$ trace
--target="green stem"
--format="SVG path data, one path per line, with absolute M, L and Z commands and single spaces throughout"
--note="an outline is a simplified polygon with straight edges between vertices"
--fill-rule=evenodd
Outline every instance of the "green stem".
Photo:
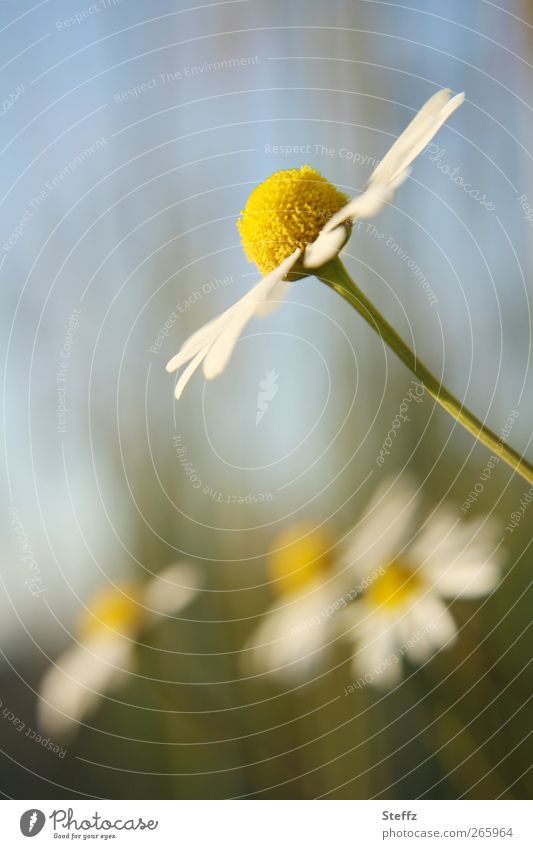
M 526 481 L 533 485 L 533 467 L 467 409 L 456 397 L 452 395 L 418 358 L 352 279 L 338 257 L 319 268 L 317 275 L 320 280 L 332 288 L 354 307 L 367 322 L 391 348 L 401 360 L 417 377 L 429 393 L 450 415 L 512 468 L 516 470 Z

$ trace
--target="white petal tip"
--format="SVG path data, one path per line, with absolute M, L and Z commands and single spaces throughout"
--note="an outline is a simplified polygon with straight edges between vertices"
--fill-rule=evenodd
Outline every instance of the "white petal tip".
M 223 373 L 224 369 L 220 367 L 219 363 L 212 363 L 205 366 L 204 364 L 203 372 L 205 379 L 210 381 L 218 377 Z
M 464 103 L 465 99 L 465 93 L 461 92 L 452 97 L 449 102 L 447 110 L 448 114 L 452 114 L 458 107 Z
M 166 568 L 149 582 L 145 590 L 144 603 L 156 617 L 163 615 L 175 615 L 188 605 L 198 594 L 203 583 L 201 574 L 190 564 L 180 562 Z

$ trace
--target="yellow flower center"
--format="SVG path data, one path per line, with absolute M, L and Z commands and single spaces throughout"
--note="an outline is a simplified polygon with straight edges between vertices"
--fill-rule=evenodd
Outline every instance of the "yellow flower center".
M 273 174 L 252 192 L 237 224 L 245 252 L 250 261 L 255 262 L 262 273 L 266 274 L 273 270 L 299 247 L 303 250 L 306 246 L 314 241 L 327 221 L 350 200 L 348 196 L 341 192 L 309 164 L 298 169 L 283 170 Z
M 291 527 L 277 537 L 274 544 L 276 550 L 270 555 L 268 562 L 268 571 L 271 581 L 275 584 L 274 588 L 279 594 L 295 592 L 328 570 L 331 565 L 331 555 L 332 541 L 327 533 L 321 530 L 315 530 L 304 524 L 299 524 Z
M 378 576 L 372 583 L 368 589 L 366 595 L 367 600 L 375 607 L 395 608 L 401 606 L 419 592 L 422 586 L 422 580 L 400 560 L 393 560 L 386 568 L 383 574 Z
M 93 636 L 99 632 L 103 632 L 107 629 L 125 635 L 129 635 L 137 630 L 144 616 L 144 609 L 138 602 L 138 590 L 136 586 L 130 585 L 116 588 L 111 587 L 100 590 L 90 601 L 80 624 L 80 635 L 82 639 Z

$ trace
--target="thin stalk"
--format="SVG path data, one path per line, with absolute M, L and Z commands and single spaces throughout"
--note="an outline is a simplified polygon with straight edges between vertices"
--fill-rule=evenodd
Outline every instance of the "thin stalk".
M 400 359 L 416 376 L 428 392 L 449 414 L 477 439 L 494 452 L 508 465 L 519 473 L 528 483 L 533 484 L 533 467 L 518 453 L 511 448 L 476 417 L 453 395 L 442 384 L 419 359 L 352 279 L 339 258 L 337 257 L 320 268 L 317 273 L 319 279 L 339 294 L 356 310 L 390 347 Z

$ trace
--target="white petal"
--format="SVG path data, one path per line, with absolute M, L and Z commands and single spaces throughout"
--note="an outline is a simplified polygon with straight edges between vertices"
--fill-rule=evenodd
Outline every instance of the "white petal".
M 263 674 L 272 675 L 289 680 L 304 680 L 324 661 L 326 650 L 331 640 L 330 618 L 323 613 L 339 596 L 338 589 L 331 584 L 325 584 L 318 581 L 308 584 L 305 594 L 297 593 L 284 596 L 265 613 L 259 625 L 252 634 L 243 650 L 241 660 L 244 671 L 248 674 Z
M 39 725 L 45 733 L 59 738 L 71 735 L 76 731 L 75 727 L 98 703 L 102 695 L 131 668 L 133 655 L 131 642 L 122 637 L 106 631 L 81 644 L 70 647 L 46 673 L 41 683 L 38 710 Z
M 273 287 L 269 296 L 266 300 L 258 304 L 255 311 L 255 316 L 259 318 L 264 318 L 269 316 L 279 308 L 287 296 L 293 284 L 293 282 L 289 280 L 281 279 Z
M 447 505 L 443 505 L 436 510 L 424 523 L 411 548 L 411 556 L 418 563 L 423 563 L 439 552 L 445 563 L 451 554 L 455 552 L 455 544 L 454 531 L 460 524 L 460 520 L 456 512 Z
M 390 203 L 394 197 L 394 187 L 384 183 L 372 182 L 364 192 L 351 201 L 334 215 L 325 226 L 318 238 L 323 234 L 330 232 L 332 228 L 336 228 L 348 220 L 363 219 L 368 219 L 373 217 L 379 213 L 387 203 Z
M 352 661 L 352 671 L 365 679 L 366 683 L 384 686 L 390 686 L 397 682 L 401 675 L 401 667 L 400 658 L 397 652 L 397 644 L 398 640 L 394 618 L 378 612 L 371 612 L 358 630 L 359 637 Z
M 199 351 L 184 370 L 177 382 L 175 389 L 175 397 L 178 401 L 183 391 L 193 374 L 200 365 L 206 356 L 210 346 L 207 345 Z
M 401 479 L 395 482 L 391 479 L 385 480 L 377 489 L 367 509 L 353 530 L 346 538 L 340 552 L 340 569 L 349 568 L 356 580 L 368 576 L 376 569 L 383 568 L 399 553 L 403 546 L 409 542 L 413 527 L 413 523 L 418 505 L 417 487 L 414 481 L 404 475 Z
M 448 608 L 437 595 L 430 591 L 417 601 L 411 610 L 411 620 L 415 626 L 415 635 L 423 636 L 435 651 L 454 641 L 457 634 L 457 628 L 454 620 Z
M 328 232 L 322 232 L 313 243 L 307 246 L 304 253 L 303 263 L 304 269 L 314 269 L 323 265 L 335 257 L 346 243 L 350 236 L 351 228 L 342 223 L 340 226 Z
M 431 566 L 424 570 L 424 577 L 426 581 L 430 582 L 433 588 L 446 598 L 478 598 L 490 594 L 498 585 L 501 575 L 500 565 L 493 561 L 466 561 L 453 563 L 445 570 Z
M 199 571 L 190 564 L 183 562 L 167 567 L 147 584 L 143 599 L 144 604 L 150 613 L 154 614 L 156 618 L 163 615 L 171 615 L 177 613 L 189 604 L 198 593 L 202 583 Z
M 293 281 L 285 279 L 285 277 L 281 277 L 271 287 L 264 300 L 258 303 L 255 312 L 255 316 L 260 317 L 267 317 L 279 308 L 292 286 Z M 302 250 L 298 249 L 287 259 L 293 260 L 285 272 L 286 275 L 299 258 Z
M 171 373 L 193 358 L 204 347 L 214 341 L 224 323 L 241 301 L 239 301 L 219 316 L 210 321 L 194 333 L 185 341 L 180 350 L 175 356 L 170 359 L 166 366 L 166 370 Z
M 203 369 L 206 379 L 212 379 L 222 373 L 246 324 L 254 315 L 269 299 L 275 286 L 280 282 L 296 263 L 301 252 L 298 248 L 293 254 L 285 259 L 280 265 L 264 278 L 240 300 L 229 318 L 224 324 L 218 336 L 211 346 L 205 359 Z
M 447 597 L 470 598 L 480 597 L 492 591 L 498 584 L 501 574 L 499 561 L 501 556 L 497 550 L 498 526 L 490 517 L 480 516 L 466 521 L 459 519 L 456 513 L 447 507 L 442 507 L 428 520 L 411 549 L 411 558 L 422 567 L 425 580 L 439 592 Z
M 274 308 L 275 302 L 282 294 L 282 288 L 276 289 L 276 285 L 284 282 L 283 278 L 291 269 L 302 252 L 298 249 L 269 275 L 263 279 L 250 291 L 223 313 L 203 326 L 186 340 L 179 352 L 166 364 L 167 372 L 174 372 L 190 360 L 193 360 L 178 381 L 175 391 L 176 398 L 180 397 L 188 381 L 202 360 L 208 360 L 204 365 L 204 373 L 207 378 L 215 377 L 223 370 L 246 322 L 255 314 L 259 314 L 261 309 L 267 314 L 267 307 Z M 272 303 L 268 302 L 273 297 Z
M 431 559 L 433 562 L 437 559 L 444 564 L 448 563 L 459 554 L 466 551 L 483 550 L 490 552 L 494 548 L 499 535 L 499 528 L 497 522 L 484 515 L 464 520 L 459 517 L 456 511 L 452 509 L 447 505 L 443 505 L 436 510 L 424 524 L 412 548 L 412 553 L 420 562 Z
M 204 361 L 203 372 L 206 379 L 212 379 L 220 375 L 224 370 L 228 362 L 240 336 L 245 326 L 254 315 L 257 304 L 254 298 L 249 296 L 256 294 L 256 290 L 262 288 L 263 280 L 239 302 L 239 309 L 234 312 L 232 316 L 223 328 L 217 338 L 212 344 Z
M 437 650 L 454 641 L 457 631 L 453 618 L 446 607 L 438 597 L 430 592 L 410 606 L 402 618 L 400 628 L 402 634 L 405 653 L 414 661 L 420 663 L 430 658 Z
M 400 655 L 393 649 L 382 663 L 376 667 L 376 671 L 373 675 L 372 684 L 377 687 L 385 689 L 390 689 L 397 685 L 400 681 L 402 677 L 402 660 Z
M 447 649 L 455 642 L 458 632 L 457 627 L 452 615 L 449 610 L 443 606 L 438 617 L 434 617 L 432 620 L 433 627 L 429 630 L 428 634 L 430 641 L 436 650 L 446 647 Z
M 413 662 L 421 664 L 427 660 L 433 655 L 434 651 L 428 636 L 428 624 L 426 619 L 422 620 L 415 607 L 406 611 L 401 619 L 398 623 L 398 630 L 401 635 L 402 639 L 399 650 Z
M 347 219 L 374 217 L 386 203 L 390 203 L 398 186 L 407 178 L 409 166 L 423 150 L 448 118 L 464 102 L 464 92 L 451 98 L 450 89 L 443 89 L 431 97 L 392 146 L 370 177 L 365 191 L 340 210 L 323 228 L 323 232 L 328 232 Z
M 464 101 L 464 92 L 452 98 L 450 89 L 442 89 L 430 98 L 392 146 L 371 176 L 371 180 L 381 181 L 389 183 L 401 174 L 414 160 L 422 151 L 449 117 Z
M 166 371 L 171 372 L 175 371 L 180 367 L 195 356 L 201 349 L 209 345 L 214 341 L 231 318 L 239 309 L 243 301 L 249 297 L 250 293 L 249 291 L 242 298 L 218 316 L 208 322 L 196 331 L 185 341 L 180 350 L 166 365 Z

